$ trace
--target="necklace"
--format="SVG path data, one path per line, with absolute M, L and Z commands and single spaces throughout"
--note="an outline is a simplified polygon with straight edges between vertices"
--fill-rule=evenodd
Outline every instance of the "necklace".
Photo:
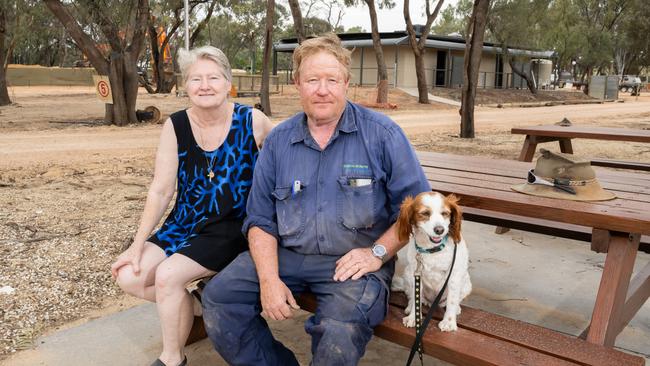
M 213 169 L 215 164 L 217 154 L 212 153 L 210 158 L 208 158 L 209 153 L 203 150 L 203 154 L 206 161 L 207 170 L 208 170 L 207 176 L 212 183 L 212 180 L 215 176 Z M 195 121 L 194 124 L 198 127 L 200 140 L 202 146 L 206 146 L 204 143 L 204 139 L 202 133 L 202 127 Z M 217 146 L 221 145 L 221 142 L 223 131 L 217 140 L 220 142 Z M 191 118 L 190 120 L 198 120 L 195 118 Z

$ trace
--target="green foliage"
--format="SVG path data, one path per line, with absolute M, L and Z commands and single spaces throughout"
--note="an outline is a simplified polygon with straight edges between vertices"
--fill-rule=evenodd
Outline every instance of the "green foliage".
M 228 56 L 232 68 L 261 70 L 265 27 L 266 6 L 265 2 L 252 0 L 231 1 L 228 7 L 222 8 L 217 15 L 213 17 L 197 39 L 195 46 L 209 44 L 219 48 Z M 288 15 L 286 8 L 276 3 L 275 29 L 280 29 L 284 26 L 284 22 Z
M 34 64 L 45 66 L 69 66 L 81 57 L 81 54 L 66 34 L 64 28 L 49 12 L 42 2 L 34 0 L 2 0 L 2 5 L 7 12 L 7 39 L 5 43 L 7 47 L 12 48 L 9 63 Z
M 465 35 L 467 24 L 471 15 L 473 2 L 470 0 L 460 0 L 454 5 L 449 5 L 441 11 L 438 18 L 431 29 L 431 33 L 435 35 L 447 35 L 456 34 Z

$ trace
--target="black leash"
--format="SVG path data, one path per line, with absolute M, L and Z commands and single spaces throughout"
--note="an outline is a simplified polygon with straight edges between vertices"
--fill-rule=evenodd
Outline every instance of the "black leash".
M 415 297 L 416 305 L 416 337 L 410 351 L 409 357 L 406 366 L 410 366 L 416 351 L 418 352 L 421 363 L 423 363 L 422 354 L 421 341 L 435 310 L 438 306 L 442 296 L 445 291 L 452 272 L 454 267 L 456 256 L 457 245 L 455 243 L 452 262 L 449 271 L 448 275 L 443 286 L 437 295 L 434 301 L 431 305 L 424 321 L 421 327 L 419 327 L 420 307 L 420 290 L 419 281 L 420 283 L 419 274 L 416 277 L 416 285 L 415 289 L 416 299 Z

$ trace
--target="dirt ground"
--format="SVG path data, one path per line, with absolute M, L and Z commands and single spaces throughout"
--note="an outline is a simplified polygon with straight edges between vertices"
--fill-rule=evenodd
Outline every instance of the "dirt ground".
M 16 292 L 0 295 L 0 358 L 21 349 L 31 348 L 35 336 L 77 320 L 98 316 L 137 303 L 124 297 L 112 283 L 108 269 L 117 254 L 130 244 L 138 223 L 153 170 L 153 161 L 161 124 L 140 124 L 117 128 L 102 123 L 104 107 L 89 87 L 16 87 L 9 92 L 15 104 L 0 108 L 0 269 L 0 287 L 9 286 Z M 556 122 L 566 117 L 575 123 L 650 129 L 650 96 L 623 97 L 623 103 L 613 103 L 530 108 L 476 108 L 476 139 L 458 139 L 459 117 L 457 108 L 439 104 L 419 105 L 413 97 L 392 89 L 389 102 L 399 105 L 396 110 L 383 110 L 402 126 L 417 149 L 464 154 L 478 154 L 516 160 L 524 137 L 510 134 L 510 127 Z M 606 142 L 582 140 L 575 142 L 574 149 L 578 154 L 650 162 L 650 146 L 638 143 Z M 292 87 L 285 87 L 280 94 L 272 96 L 273 122 L 279 122 L 300 110 L 297 94 Z M 166 115 L 187 106 L 189 100 L 171 95 L 149 95 L 141 93 L 138 100 L 138 108 L 154 105 Z M 368 89 L 350 88 L 349 99 L 367 102 Z M 555 92 L 549 100 L 570 99 L 573 95 Z M 485 95 L 486 100 L 513 101 L 503 96 Z M 249 104 L 257 102 L 251 98 L 238 98 L 238 102 Z M 557 146 L 548 144 L 549 148 L 557 150 Z

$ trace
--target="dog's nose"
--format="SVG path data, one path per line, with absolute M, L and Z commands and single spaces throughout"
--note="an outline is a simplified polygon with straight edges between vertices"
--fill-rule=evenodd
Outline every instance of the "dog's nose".
M 434 227 L 434 231 L 437 235 L 441 235 L 444 231 L 445 230 L 443 226 L 439 225 Z

